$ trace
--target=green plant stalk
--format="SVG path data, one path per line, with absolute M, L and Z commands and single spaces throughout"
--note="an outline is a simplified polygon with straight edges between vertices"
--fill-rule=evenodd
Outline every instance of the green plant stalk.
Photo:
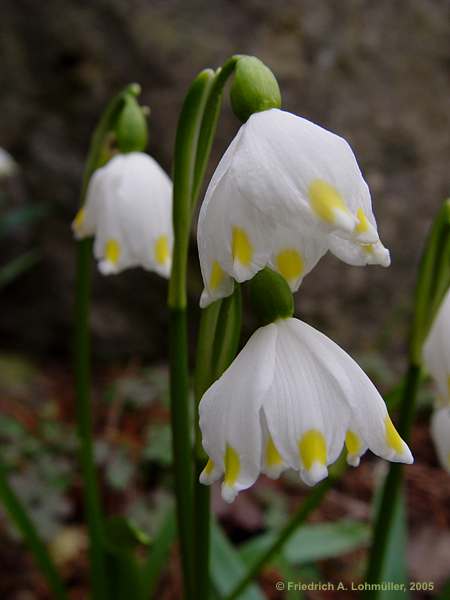
M 14 523 L 22 535 L 25 543 L 33 554 L 44 576 L 53 595 L 56 600 L 67 600 L 67 595 L 58 572 L 51 558 L 32 521 L 23 507 L 19 499 L 9 484 L 8 479 L 7 471 L 3 463 L 0 460 L 0 498 L 11 519 Z
M 75 323 L 74 350 L 76 409 L 77 428 L 80 446 L 79 451 L 83 481 L 84 505 L 90 540 L 89 546 L 92 590 L 93 596 L 96 600 L 107 600 L 109 595 L 104 547 L 103 519 L 94 458 L 93 425 L 91 396 L 90 349 L 90 329 L 89 324 L 91 285 L 91 261 L 92 239 L 85 239 L 77 242 L 76 272 Z M 105 143 L 124 104 L 127 94 L 137 95 L 141 88 L 136 84 L 131 84 L 115 97 L 106 108 L 92 137 L 83 178 L 80 206 L 84 205 L 86 194 L 91 176 L 102 163 Z
M 90 389 L 91 374 L 90 369 L 90 338 L 89 321 L 91 286 L 91 262 L 92 240 L 87 239 L 77 242 L 77 263 L 75 313 L 75 379 L 76 401 L 76 417 L 79 442 L 79 453 L 83 482 L 84 504 L 89 535 L 89 545 L 92 592 L 95 599 L 107 600 L 107 578 L 105 558 L 103 543 L 103 521 L 100 496 L 97 480 L 96 466 L 94 460 L 92 412 Z
M 449 277 L 449 240 L 450 230 L 449 223 L 450 203 L 446 200 L 432 225 L 426 244 L 419 269 L 409 347 L 409 363 L 402 394 L 398 427 L 399 434 L 408 442 L 413 423 L 418 392 L 421 380 L 422 347 L 431 326 L 432 322 L 450 282 Z M 366 579 L 369 583 L 378 583 L 382 575 L 397 498 L 403 486 L 403 466 L 398 463 L 392 463 L 384 483 L 380 504 L 375 523 L 373 540 L 369 560 Z M 377 591 L 369 591 L 365 594 L 371 598 L 377 598 Z
M 210 528 L 211 524 L 210 509 L 210 487 L 200 483 L 199 478 L 205 466 L 207 458 L 202 446 L 199 422 L 198 405 L 204 393 L 210 386 L 226 369 L 230 365 L 236 354 L 240 338 L 241 320 L 241 298 L 240 285 L 236 283 L 234 292 L 230 297 L 217 301 L 202 311 L 200 326 L 196 360 L 195 383 L 196 416 L 195 425 L 195 470 L 196 478 L 194 488 L 194 513 L 196 535 L 195 558 L 196 597 L 200 600 L 207 599 L 210 593 L 209 567 L 210 549 Z
M 382 577 L 385 556 L 390 534 L 396 502 L 403 485 L 403 466 L 399 463 L 392 463 L 384 483 L 381 498 L 374 529 L 374 533 L 369 560 L 366 578 L 367 583 L 378 583 Z M 400 408 L 400 417 L 398 427 L 399 434 L 407 441 L 413 424 L 417 395 L 420 386 L 421 370 L 419 366 L 410 363 L 406 376 Z M 378 591 L 369 591 L 365 594 L 370 598 L 377 598 Z
M 193 558 L 194 542 L 193 513 L 193 470 L 192 425 L 189 397 L 188 345 L 187 332 L 187 275 L 188 253 L 192 215 L 192 195 L 198 139 L 205 105 L 213 74 L 212 70 L 205 70 L 198 75 L 187 93 L 179 119 L 175 147 L 175 162 L 173 172 L 173 219 L 174 235 L 173 258 L 168 300 L 170 327 L 170 391 L 172 438 L 174 462 L 175 492 L 185 599 L 194 599 Z
M 235 600 L 245 589 L 259 574 L 264 566 L 279 552 L 294 533 L 306 520 L 309 515 L 319 506 L 326 494 L 340 477 L 343 471 L 343 464 L 341 460 L 336 466 L 336 470 L 334 476 L 330 473 L 329 477 L 314 488 L 293 516 L 289 520 L 276 539 L 266 551 L 251 565 L 243 578 L 236 585 L 232 591 L 226 598 L 226 600 Z

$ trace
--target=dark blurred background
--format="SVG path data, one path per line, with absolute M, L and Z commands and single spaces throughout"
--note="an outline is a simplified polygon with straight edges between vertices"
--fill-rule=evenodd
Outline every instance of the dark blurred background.
M 201 68 L 219 66 L 233 53 L 255 54 L 272 68 L 281 86 L 284 108 L 304 116 L 349 139 L 371 189 L 381 239 L 392 253 L 392 267 L 351 268 L 329 255 L 306 279 L 297 296 L 298 315 L 331 337 L 357 358 L 384 393 L 393 388 L 404 368 L 406 337 L 418 260 L 432 217 L 449 191 L 450 4 L 448 0 L 279 0 L 275 3 L 258 0 L 78 0 L 0 0 L 0 145 L 12 154 L 20 167 L 15 177 L 0 181 L 0 443 L 16 491 L 31 511 L 42 535 L 53 547 L 76 598 L 86 598 L 86 541 L 74 431 L 74 400 L 70 358 L 74 288 L 75 249 L 69 225 L 77 210 L 83 166 L 93 128 L 109 99 L 130 81 L 142 84 L 142 103 L 151 107 L 149 151 L 170 173 L 177 119 L 187 87 Z M 166 282 L 138 268 L 107 279 L 94 272 L 93 333 L 96 454 L 107 514 L 125 514 L 151 535 L 171 493 L 170 438 L 167 401 L 167 343 Z M 408 555 L 410 577 L 442 586 L 448 575 L 450 556 L 450 479 L 438 466 L 427 428 L 433 394 L 425 387 L 411 445 L 417 462 L 406 470 L 410 533 Z M 306 494 L 296 479 L 287 477 L 273 484 L 263 478 L 250 493 L 241 494 L 234 505 L 225 507 L 214 490 L 214 507 L 232 540 L 241 541 L 284 520 Z M 366 546 L 373 495 L 384 465 L 368 457 L 335 488 L 312 520 L 354 519 L 362 527 Z M 42 578 L 0 513 L 1 599 L 48 599 Z M 321 564 L 314 577 L 361 579 L 366 555 L 359 548 L 356 553 Z M 210 175 L 238 127 L 226 97 L 209 170 Z M 194 333 L 201 282 L 193 242 L 190 288 Z M 178 599 L 176 562 L 170 561 L 158 599 Z M 268 598 L 276 598 L 272 581 L 266 572 Z M 255 324 L 247 314 L 246 334 Z
M 149 152 L 170 172 L 177 117 L 188 85 L 198 71 L 207 66 L 217 67 L 235 52 L 257 55 L 273 69 L 282 89 L 284 109 L 303 115 L 349 139 L 370 185 L 382 240 L 392 251 L 392 268 L 350 268 L 329 256 L 308 276 L 297 298 L 301 315 L 357 354 L 377 346 L 396 358 L 403 347 L 417 260 L 432 216 L 448 191 L 449 143 L 449 1 L 442 0 L 318 2 L 314 0 L 267 2 L 255 0 L 226 1 L 172 0 L 90 1 L 48 0 L 44 3 L 22 0 L 2 0 L 0 24 L 0 144 L 11 152 L 22 168 L 16 180 L 8 184 L 8 207 L 32 204 L 45 207 L 45 216 L 19 227 L 1 241 L 2 262 L 33 246 L 41 249 L 40 263 L 3 290 L 0 323 L 1 347 L 65 361 L 69 353 L 75 254 L 69 226 L 77 207 L 83 165 L 92 129 L 109 98 L 131 80 L 142 83 L 142 101 L 152 108 Z M 96 275 L 93 313 L 94 349 L 98 358 L 123 358 L 143 353 L 149 359 L 164 358 L 166 316 L 161 306 L 165 298 L 165 282 L 138 270 L 108 280 Z M 226 100 L 211 163 L 212 170 L 238 127 Z M 194 303 L 201 284 L 194 266 L 192 289 Z

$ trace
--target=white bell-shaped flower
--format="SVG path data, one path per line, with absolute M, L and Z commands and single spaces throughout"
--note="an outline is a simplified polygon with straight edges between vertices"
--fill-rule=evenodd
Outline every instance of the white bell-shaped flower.
M 0 147 L 0 179 L 6 178 L 16 173 L 17 169 L 17 164 L 11 155 L 7 151 Z
M 203 306 L 232 292 L 233 280 L 242 281 L 249 279 L 264 266 L 269 265 L 285 276 L 293 291 L 297 290 L 303 278 L 328 249 L 341 259 L 352 265 L 380 264 L 387 267 L 390 263 L 389 251 L 380 243 L 369 191 L 350 147 L 344 139 L 303 118 L 278 109 L 254 113 L 241 128 L 222 158 L 209 185 L 200 213 L 198 228 L 198 244 L 205 291 L 201 302 Z
M 348 452 L 347 461 L 356 466 L 367 449 L 388 460 L 409 463 L 413 460 L 410 451 L 393 426 L 384 402 L 372 383 L 352 358 L 327 337 L 298 319 L 291 318 L 276 321 L 257 330 L 227 370 L 205 393 L 199 407 L 203 445 L 209 459 L 200 479 L 203 483 L 209 484 L 223 476 L 222 493 L 224 499 L 231 502 L 239 491 L 251 487 L 261 472 L 276 478 L 286 467 L 297 470 L 305 483 L 313 485 L 327 476 L 327 466 L 336 461 L 345 443 Z
M 436 408 L 433 413 L 431 419 L 431 435 L 440 463 L 445 470 L 450 473 L 450 405 L 447 405 Z
M 450 289 L 443 300 L 434 321 L 423 348 L 423 357 L 425 365 L 428 371 L 437 385 L 439 395 L 438 400 L 438 404 L 450 404 Z
M 172 217 L 172 184 L 170 179 L 156 161 L 145 153 L 131 152 L 132 153 L 115 155 L 105 166 L 94 172 L 89 184 L 85 205 L 78 213 L 72 225 L 75 237 L 79 239 L 95 235 L 94 252 L 100 270 L 105 275 L 117 273 L 125 269 L 137 266 L 156 272 L 165 277 L 169 277 L 170 273 L 173 240 Z

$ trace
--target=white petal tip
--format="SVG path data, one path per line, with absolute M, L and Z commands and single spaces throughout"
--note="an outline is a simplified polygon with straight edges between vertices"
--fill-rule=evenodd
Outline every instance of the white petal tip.
M 305 469 L 301 471 L 301 477 L 305 483 L 309 486 L 313 486 L 328 476 L 328 471 L 326 466 L 317 461 L 313 463 L 313 464 L 309 470 Z
M 222 484 L 221 493 L 223 498 L 225 502 L 230 503 L 234 501 L 238 494 L 238 492 L 235 488 L 228 485 Z
M 349 465 L 353 467 L 358 467 L 360 463 L 360 456 L 358 455 L 353 454 L 348 454 L 346 460 L 348 465 Z
M 200 308 L 204 309 L 212 303 L 214 302 L 214 299 L 205 288 L 202 293 L 200 299 L 200 303 L 199 301 Z
M 107 276 L 112 274 L 116 274 L 120 271 L 119 270 L 116 265 L 109 261 L 105 260 L 101 260 L 98 264 L 98 268 L 101 274 Z
M 274 480 L 279 478 L 282 473 L 286 468 L 285 464 L 281 464 L 279 465 L 269 466 L 265 466 L 262 470 L 263 473 L 269 478 Z
M 391 263 L 390 253 L 389 250 L 382 245 L 380 241 L 372 246 L 371 251 L 367 255 L 367 264 L 372 265 L 379 265 L 385 267 L 389 267 Z
M 404 449 L 402 453 L 402 454 L 396 456 L 398 457 L 398 461 L 403 463 L 406 464 L 412 464 L 414 463 L 414 459 L 412 454 L 410 450 L 406 444 L 404 444 Z

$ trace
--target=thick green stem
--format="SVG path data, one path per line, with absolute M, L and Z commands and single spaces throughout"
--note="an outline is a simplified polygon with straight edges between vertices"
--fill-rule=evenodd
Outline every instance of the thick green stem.
M 382 494 L 374 529 L 374 534 L 366 577 L 367 583 L 380 583 L 383 573 L 385 556 L 393 521 L 394 511 L 403 483 L 403 466 L 399 463 L 392 463 L 383 486 Z M 419 366 L 410 363 L 405 380 L 400 411 L 400 419 L 398 425 L 398 430 L 401 436 L 407 441 L 410 435 L 414 417 L 416 402 L 421 376 L 421 370 Z M 369 598 L 376 598 L 378 593 L 374 591 L 365 593 Z
M 103 523 L 100 496 L 98 488 L 96 470 L 94 459 L 92 414 L 90 386 L 91 377 L 90 368 L 90 339 L 89 320 L 91 285 L 91 262 L 92 240 L 82 240 L 77 243 L 76 301 L 75 306 L 75 369 L 76 391 L 76 416 L 79 441 L 79 451 L 81 467 L 83 478 L 84 503 L 90 543 L 89 549 L 90 555 L 92 592 L 94 598 L 107 600 L 107 582 L 105 558 L 103 544 Z
M 187 343 L 187 328 L 186 311 L 182 309 L 170 309 L 170 365 L 172 409 L 171 414 L 172 438 L 174 462 L 175 491 L 180 548 L 186 598 L 192 597 L 193 584 L 192 573 L 193 531 L 192 466 L 191 418 L 188 401 L 189 391 Z
M 206 101 L 214 73 L 206 69 L 195 79 L 185 99 L 178 125 L 175 149 L 173 208 L 174 241 L 172 270 L 169 288 L 170 330 L 170 388 L 172 431 L 177 516 L 183 574 L 184 594 L 186 599 L 194 598 L 193 559 L 194 546 L 193 527 L 193 475 L 192 422 L 189 407 L 189 382 L 187 326 L 187 298 L 186 283 L 189 241 L 192 217 L 192 195 L 198 139 Z
M 67 600 L 67 596 L 63 584 L 56 568 L 48 552 L 35 527 L 14 491 L 9 484 L 7 470 L 0 460 L 0 498 L 11 519 L 14 523 L 21 534 L 25 543 L 33 554 L 42 572 L 46 579 L 53 596 L 56 600 Z

